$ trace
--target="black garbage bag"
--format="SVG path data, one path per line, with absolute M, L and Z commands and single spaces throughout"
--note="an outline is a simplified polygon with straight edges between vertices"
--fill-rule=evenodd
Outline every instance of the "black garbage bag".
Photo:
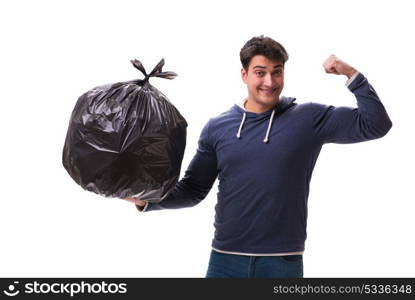
M 171 104 L 166 96 L 149 83 L 149 78 L 153 76 L 169 79 L 173 79 L 177 74 L 173 72 L 163 72 L 164 59 L 162 59 L 149 75 L 139 60 L 131 60 L 132 64 L 145 75 L 145 79 L 104 85 L 93 88 L 79 97 L 71 116 L 63 150 L 63 166 L 76 183 L 86 190 L 108 197 L 124 198 L 129 197 L 135 197 L 152 202 L 158 202 L 163 200 L 178 181 L 186 143 L 187 122 L 175 107 Z

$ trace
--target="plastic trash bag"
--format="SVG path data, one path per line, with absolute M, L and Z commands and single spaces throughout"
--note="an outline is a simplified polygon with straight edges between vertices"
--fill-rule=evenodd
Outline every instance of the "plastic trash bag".
M 85 189 L 106 197 L 116 197 L 120 198 L 135 197 L 152 202 L 158 202 L 163 200 L 178 181 L 186 143 L 187 122 L 175 107 L 171 104 L 166 96 L 149 83 L 149 78 L 154 76 L 173 80 L 177 74 L 173 72 L 163 72 L 164 59 L 148 74 L 139 60 L 131 60 L 132 64 L 145 75 L 145 79 L 104 85 L 93 88 L 79 97 L 71 116 L 64 146 L 62 161 L 64 167 L 75 182 Z

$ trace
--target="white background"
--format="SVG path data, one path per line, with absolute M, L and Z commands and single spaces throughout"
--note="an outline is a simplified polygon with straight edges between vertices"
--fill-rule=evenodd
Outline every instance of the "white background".
M 357 106 L 355 99 L 345 86 L 346 77 L 326 74 L 321 64 L 331 53 L 335 54 L 362 72 L 377 91 L 393 122 L 393 129 L 383 138 L 363 143 L 344 145 L 328 144 L 323 147 L 312 177 L 309 201 L 308 236 L 304 257 L 305 277 L 415 277 L 414 205 L 414 116 L 413 75 L 414 66 L 413 13 L 409 1 L 176 1 L 101 1 L 1 1 L 0 8 L 1 53 L 0 58 L 1 110 L 0 181 L 1 185 L 0 220 L 1 239 L 0 256 L 0 276 L 181 277 L 205 277 L 210 252 L 217 187 L 217 181 L 206 199 L 194 208 L 159 211 L 139 214 L 133 204 L 120 199 L 107 199 L 83 190 L 71 179 L 62 165 L 61 156 L 70 115 L 77 99 L 84 92 L 98 85 L 141 78 L 141 74 L 128 61 L 133 58 L 140 59 L 149 71 L 161 58 L 165 58 L 165 71 L 175 71 L 179 76 L 173 80 L 152 78 L 151 82 L 168 97 L 188 121 L 188 140 L 182 167 L 182 176 L 195 152 L 200 131 L 208 119 L 226 110 L 246 95 L 246 88 L 240 77 L 239 51 L 245 42 L 253 36 L 263 34 L 283 43 L 290 55 L 286 68 L 284 95 L 297 97 L 299 103 L 311 101 L 335 105 Z

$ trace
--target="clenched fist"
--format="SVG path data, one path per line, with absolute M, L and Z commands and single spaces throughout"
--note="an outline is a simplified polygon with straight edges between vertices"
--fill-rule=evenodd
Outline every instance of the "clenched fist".
M 324 70 L 325 68 L 326 73 L 330 73 L 340 75 L 346 75 L 349 79 L 357 70 L 334 55 L 330 55 L 323 64 Z

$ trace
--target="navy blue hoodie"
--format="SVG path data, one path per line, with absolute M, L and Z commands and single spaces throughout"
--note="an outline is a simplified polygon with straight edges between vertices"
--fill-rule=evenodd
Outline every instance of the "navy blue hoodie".
M 196 205 L 206 197 L 217 177 L 219 181 L 215 214 L 215 233 L 212 245 L 214 249 L 229 252 L 257 254 L 261 255 L 270 254 L 303 252 L 306 238 L 307 206 L 309 187 L 313 169 L 323 144 L 328 143 L 356 143 L 383 137 L 390 129 L 392 124 L 384 107 L 373 88 L 363 74 L 359 73 L 347 87 L 357 98 L 357 108 L 326 105 L 311 102 L 300 104 L 295 103 L 295 98 L 281 97 L 275 108 L 262 113 L 246 112 L 242 107 L 235 105 L 225 112 L 209 120 L 202 130 L 196 153 L 183 177 L 168 196 L 157 203 L 148 203 L 142 211 L 183 208 Z

